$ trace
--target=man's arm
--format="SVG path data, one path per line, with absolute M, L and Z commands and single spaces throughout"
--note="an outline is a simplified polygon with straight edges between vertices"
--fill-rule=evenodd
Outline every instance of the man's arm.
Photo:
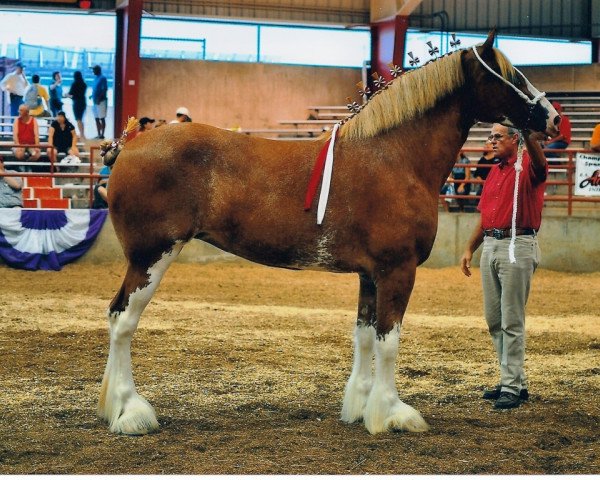
M 14 120 L 13 127 L 13 143 L 18 144 L 19 144 L 19 123 L 18 118 Z
M 536 176 L 539 181 L 545 181 L 547 174 L 547 161 L 541 148 L 539 142 L 545 138 L 545 134 L 538 132 L 527 131 L 529 132 L 522 132 L 527 150 L 531 159 L 531 165 Z
M 481 221 L 481 216 L 468 242 L 464 253 L 461 259 L 460 264 L 462 272 L 467 276 L 471 276 L 471 262 L 473 254 L 479 247 L 483 241 L 483 233 Z

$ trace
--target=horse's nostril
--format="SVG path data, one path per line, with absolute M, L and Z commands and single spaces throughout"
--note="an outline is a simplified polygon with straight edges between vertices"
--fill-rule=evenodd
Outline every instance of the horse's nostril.
M 561 119 L 560 115 L 557 115 L 554 119 L 554 125 L 556 126 L 560 123 Z

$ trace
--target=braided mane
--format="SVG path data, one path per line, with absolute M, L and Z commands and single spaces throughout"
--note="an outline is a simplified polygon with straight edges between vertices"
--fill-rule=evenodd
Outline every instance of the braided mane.
M 429 63 L 418 69 L 406 73 L 393 81 L 388 87 L 372 97 L 359 113 L 348 120 L 340 129 L 340 138 L 357 139 L 369 138 L 395 127 L 405 122 L 418 117 L 431 108 L 442 98 L 454 91 L 464 84 L 464 79 L 460 51 L 457 51 Z M 496 60 L 500 68 L 501 75 L 511 82 L 515 74 L 514 69 L 506 57 L 496 49 L 494 49 Z

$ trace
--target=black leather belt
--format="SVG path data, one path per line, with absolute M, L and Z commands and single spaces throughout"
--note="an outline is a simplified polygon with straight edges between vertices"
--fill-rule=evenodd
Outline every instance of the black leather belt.
M 512 235 L 512 229 L 497 229 L 493 229 L 483 230 L 484 236 L 493 237 L 498 240 L 511 237 Z M 532 228 L 516 228 L 516 235 L 533 235 L 537 232 Z

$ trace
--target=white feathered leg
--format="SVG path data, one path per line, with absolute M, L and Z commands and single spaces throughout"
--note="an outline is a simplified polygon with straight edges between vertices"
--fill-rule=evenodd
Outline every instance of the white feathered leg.
M 109 423 L 111 432 L 138 435 L 144 434 L 157 430 L 159 426 L 154 409 L 147 400 L 137 393 L 132 373 L 131 356 L 131 343 L 132 337 L 137 327 L 140 316 L 157 288 L 162 277 L 169 266 L 181 250 L 184 244 L 176 244 L 171 251 L 163 254 L 161 259 L 148 270 L 147 284 L 138 288 L 130 294 L 124 311 L 108 312 L 110 339 L 110 350 L 102 384 L 98 410 L 98 415 Z
M 364 422 L 367 429 L 371 434 L 392 430 L 405 430 L 415 432 L 422 432 L 428 430 L 428 426 L 421 416 L 419 412 L 399 399 L 395 381 L 395 364 L 398 351 L 400 334 L 400 326 L 396 325 L 388 334 L 375 340 L 375 375 L 374 382 L 369 395 L 364 413 Z
M 358 323 L 355 329 L 354 336 L 354 358 L 352 372 L 346 386 L 341 415 L 341 420 L 348 423 L 352 423 L 363 419 L 363 413 L 372 385 L 372 372 L 373 352 L 375 337 L 375 327 Z

